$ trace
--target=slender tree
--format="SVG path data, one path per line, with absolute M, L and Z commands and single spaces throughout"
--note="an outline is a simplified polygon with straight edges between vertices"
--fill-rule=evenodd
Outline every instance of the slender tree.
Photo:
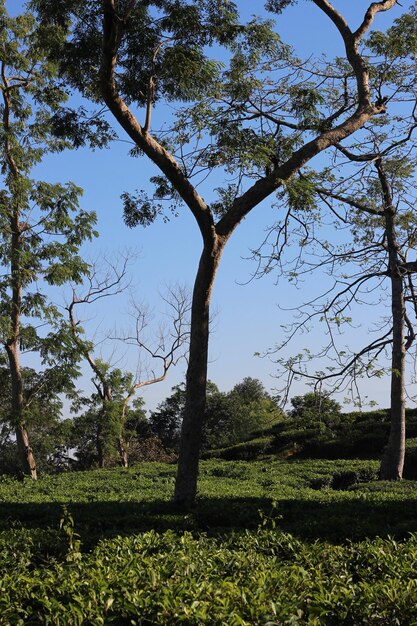
M 414 211 L 415 193 L 414 171 L 416 160 L 413 132 L 417 127 L 414 111 L 406 136 L 392 142 L 393 132 L 387 136 L 374 134 L 354 150 L 338 147 L 343 163 L 327 188 L 311 172 L 299 181 L 297 200 L 302 196 L 307 204 L 318 202 L 323 220 L 327 207 L 329 216 L 350 237 L 347 243 L 332 244 L 302 219 L 299 211 L 295 210 L 298 235 L 303 231 L 302 259 L 298 257 L 296 271 L 290 270 L 293 276 L 328 270 L 333 282 L 323 295 L 318 293 L 307 303 L 298 308 L 299 318 L 289 329 L 289 336 L 281 347 L 288 345 L 288 340 L 307 328 L 316 320 L 325 324 L 328 342 L 317 354 L 307 351 L 291 359 L 280 358 L 279 363 L 287 373 L 287 392 L 293 377 L 305 377 L 319 385 L 325 382 L 340 390 L 349 385 L 355 388 L 358 377 L 390 375 L 390 396 L 391 422 L 390 438 L 381 463 L 380 478 L 394 480 L 402 477 L 405 449 L 405 422 L 406 354 L 415 341 L 416 334 L 412 319 L 417 311 L 415 283 L 416 262 L 409 259 L 409 253 L 414 248 L 417 219 Z M 372 306 L 386 304 L 390 311 L 385 317 L 373 316 L 372 339 L 358 348 L 341 345 L 341 337 L 347 322 L 350 332 L 359 308 L 365 305 Z M 313 373 L 305 365 L 318 357 L 327 361 L 327 367 Z M 278 245 L 275 261 L 282 261 L 283 248 Z M 390 352 L 390 368 L 380 359 Z M 288 213 L 286 223 L 286 233 L 290 230 Z M 271 269 L 271 259 L 267 259 L 268 269 Z
M 386 111 L 386 97 L 381 92 L 391 76 L 382 77 L 376 90 L 370 80 L 371 67 L 360 48 L 378 12 L 390 10 L 397 4 L 396 0 L 384 0 L 369 4 L 360 18 L 358 27 L 353 31 L 345 19 L 328 0 L 313 0 L 317 10 L 325 14 L 340 34 L 345 50 L 345 58 L 332 61 L 302 62 L 274 31 L 270 21 L 253 20 L 246 25 L 240 24 L 236 6 L 227 0 L 187 2 L 183 0 L 160 0 L 152 2 L 105 0 L 101 3 L 35 0 L 41 18 L 63 27 L 71 25 L 63 66 L 69 80 L 87 96 L 102 100 L 134 144 L 133 154 L 144 154 L 155 163 L 162 175 L 154 178 L 156 185 L 154 198 L 147 198 L 143 192 L 124 196 L 126 220 L 129 225 L 150 223 L 161 211 L 161 199 L 184 203 L 194 216 L 202 238 L 203 246 L 193 292 L 189 365 L 187 375 L 187 397 L 182 430 L 175 499 L 178 504 L 188 507 L 195 499 L 206 392 L 210 302 L 215 276 L 224 247 L 238 224 L 258 205 L 272 195 L 312 158 L 360 129 L 374 117 Z M 191 103 L 180 111 L 171 133 L 151 131 L 154 104 L 163 100 Z M 202 197 L 208 175 L 216 170 L 227 181 L 209 205 Z M 205 53 L 215 43 L 227 48 L 220 63 L 206 58 Z M 277 14 L 294 0 L 269 0 L 266 9 Z M 144 110 L 142 124 L 136 114 L 137 106 Z
M 135 324 L 133 333 L 129 333 L 120 338 L 124 344 L 134 345 L 139 351 L 141 357 L 145 356 L 153 362 L 150 367 L 138 366 L 136 378 L 132 373 L 122 371 L 118 368 L 113 368 L 109 362 L 94 355 L 94 344 L 85 338 L 85 333 L 75 315 L 75 309 L 83 305 L 90 305 L 104 298 L 116 295 L 125 289 L 125 280 L 130 257 L 126 256 L 120 266 L 109 264 L 109 271 L 103 276 L 92 266 L 83 294 L 73 288 L 72 302 L 67 307 L 72 338 L 76 348 L 89 365 L 94 375 L 93 382 L 97 392 L 87 401 L 89 408 L 87 416 L 94 425 L 97 455 L 99 467 L 104 467 L 107 451 L 116 445 L 122 467 L 128 467 L 128 446 L 126 432 L 129 406 L 138 389 L 164 381 L 171 367 L 175 366 L 186 354 L 189 335 L 189 298 L 185 289 L 180 287 L 170 289 L 164 300 L 168 308 L 169 328 L 165 328 L 161 325 L 159 331 L 152 339 L 146 336 L 146 330 L 149 323 L 146 307 L 132 306 Z
M 24 473 L 36 479 L 36 465 L 27 427 L 27 413 L 30 409 L 29 395 L 36 395 L 36 389 L 26 394 L 21 362 L 21 351 L 38 351 L 46 367 L 43 378 L 38 380 L 39 391 L 52 374 L 48 366 L 53 367 L 55 382 L 60 373 L 62 391 L 68 384 L 68 378 L 74 377 L 76 372 L 74 351 L 65 349 L 65 328 L 59 325 L 60 312 L 40 290 L 40 284 L 60 285 L 68 280 L 79 281 L 89 268 L 77 253 L 81 244 L 93 236 L 94 215 L 77 209 L 81 190 L 72 183 L 64 185 L 37 181 L 30 178 L 31 170 L 47 152 L 64 149 L 68 144 L 65 140 L 52 134 L 52 119 L 67 95 L 57 80 L 58 67 L 47 58 L 43 44 L 45 40 L 56 43 L 56 37 L 51 28 L 38 26 L 33 16 L 27 13 L 14 19 L 7 15 L 5 8 L 1 6 L 0 59 L 1 111 L 0 139 L 1 177 L 0 204 L 0 261 L 2 268 L 0 283 L 1 302 L 0 313 L 1 340 L 7 354 L 11 379 L 11 403 L 9 421 L 13 425 Z M 49 334 L 42 330 L 49 323 Z

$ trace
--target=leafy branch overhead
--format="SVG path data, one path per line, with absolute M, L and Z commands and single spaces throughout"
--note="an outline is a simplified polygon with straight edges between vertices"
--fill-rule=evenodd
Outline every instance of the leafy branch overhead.
M 349 63 L 322 59 L 301 61 L 290 47 L 282 42 L 270 20 L 254 19 L 246 24 L 240 23 L 236 5 L 227 1 L 186 3 L 166 0 L 147 4 L 136 2 L 104 2 L 104 56 L 98 37 L 102 27 L 102 8 L 93 2 L 50 3 L 34 2 L 45 22 L 56 24 L 64 30 L 72 19 L 72 34 L 66 44 L 62 67 L 73 84 L 85 95 L 98 99 L 100 91 L 104 96 L 107 104 L 140 151 L 148 155 L 162 170 L 177 193 L 175 204 L 181 199 L 195 212 L 204 214 L 205 203 L 196 191 L 196 186 L 212 195 L 207 179 L 210 173 L 220 169 L 236 188 L 231 221 L 225 218 L 225 209 L 220 207 L 222 197 L 210 199 L 214 212 L 225 219 L 219 232 L 227 232 L 255 205 L 277 188 L 300 164 L 334 139 L 331 133 L 340 126 L 340 139 L 361 113 L 368 117 L 386 109 L 368 76 L 375 70 L 366 64 L 357 48 L 378 12 L 388 10 L 395 1 L 375 2 L 364 15 L 362 25 L 353 33 L 342 17 L 326 0 L 314 3 L 330 17 L 343 36 Z M 149 223 L 164 212 L 159 201 L 161 190 L 159 185 L 155 199 L 127 193 L 123 196 L 128 224 Z M 152 129 L 152 110 L 159 101 L 188 102 L 187 107 L 179 111 L 170 128 Z M 124 100 L 126 106 L 138 106 L 144 109 L 143 123 L 126 110 L 115 111 Z M 227 50 L 220 62 L 210 57 L 209 46 L 217 42 Z M 289 2 L 269 2 L 267 7 L 273 14 L 281 11 Z M 248 176 L 264 182 L 249 190 L 246 185 Z M 390 76 L 385 76 L 377 89 L 390 89 Z M 315 135 L 321 136 L 319 148 Z M 113 76 L 110 65 L 115 62 Z M 193 188 L 186 182 L 193 179 Z M 172 192 L 166 188 L 167 198 Z

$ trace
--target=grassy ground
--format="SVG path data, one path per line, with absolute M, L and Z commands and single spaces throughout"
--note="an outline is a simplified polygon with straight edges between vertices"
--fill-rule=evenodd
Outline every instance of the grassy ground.
M 194 509 L 186 514 L 176 511 L 171 502 L 176 467 L 162 464 L 145 464 L 133 468 L 73 473 L 41 478 L 37 483 L 0 478 L 0 625 L 52 624 L 56 625 L 143 624 L 217 624 L 221 625 L 284 624 L 387 624 L 417 624 L 417 541 L 411 533 L 417 533 L 417 483 L 409 481 L 394 484 L 376 482 L 377 462 L 366 460 L 309 460 L 281 461 L 272 458 L 253 462 L 214 460 L 202 461 L 198 500 Z

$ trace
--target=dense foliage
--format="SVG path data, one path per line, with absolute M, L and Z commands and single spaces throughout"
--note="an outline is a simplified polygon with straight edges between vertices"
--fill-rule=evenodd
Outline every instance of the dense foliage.
M 260 381 L 247 376 L 229 392 L 220 392 L 216 385 L 209 381 L 207 391 L 207 399 L 203 432 L 203 450 L 232 445 L 249 438 L 254 432 L 266 429 L 281 421 L 284 415 L 274 399 L 265 389 Z M 160 404 L 150 416 L 150 424 L 154 433 L 158 435 L 166 446 L 176 449 L 179 442 L 180 432 L 185 404 L 185 389 L 181 386 L 175 386 L 173 390 L 173 394 Z
M 4 478 L 0 483 L 0 624 L 95 624 L 188 624 L 249 625 L 258 624 L 372 625 L 413 624 L 417 618 L 415 562 L 417 555 L 416 533 L 417 501 L 415 483 L 376 483 L 377 461 L 280 461 L 269 459 L 263 462 L 228 462 L 216 460 L 202 462 L 200 492 L 195 508 L 186 515 L 177 511 L 170 501 L 174 483 L 175 467 L 161 464 L 144 464 L 131 469 L 100 470 L 42 478 L 37 483 Z
M 1 546 L 3 565 L 9 566 L 1 583 L 0 624 L 90 624 L 96 626 L 104 624 L 207 624 L 219 626 L 249 626 L 255 624 L 365 625 L 414 624 L 417 618 L 415 561 L 417 557 L 417 539 L 414 535 L 403 545 L 391 540 L 366 541 L 358 545 L 335 546 L 323 544 L 306 545 L 289 535 L 270 531 L 258 531 L 251 534 L 220 540 L 204 537 L 195 538 L 187 532 L 180 537 L 171 532 L 160 535 L 150 532 L 140 536 L 103 541 L 91 554 L 81 555 L 73 545 L 62 562 L 34 566 L 30 578 L 21 576 L 31 558 L 30 549 L 22 553 L 18 542 Z M 17 564 L 12 553 L 17 550 L 21 557 Z
M 324 394 L 312 393 L 308 393 L 303 396 L 296 396 L 291 399 L 292 409 L 289 414 L 301 426 L 308 427 L 320 425 L 323 429 L 330 428 L 341 420 L 341 409 L 340 404 L 331 398 Z

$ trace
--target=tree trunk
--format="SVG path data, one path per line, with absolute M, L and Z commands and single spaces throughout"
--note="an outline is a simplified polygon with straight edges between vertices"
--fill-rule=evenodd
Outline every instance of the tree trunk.
M 392 364 L 391 381 L 391 422 L 389 440 L 381 461 L 380 476 L 381 480 L 398 480 L 402 478 L 405 453 L 405 394 L 404 389 L 405 367 L 404 318 L 405 312 L 402 279 L 400 275 L 392 279 L 392 304 L 393 326 Z
M 15 430 L 17 444 L 20 460 L 24 474 L 30 476 L 33 480 L 37 480 L 37 473 L 35 460 L 31 446 L 30 446 L 28 433 L 24 425 L 17 426 Z
M 126 441 L 125 441 L 123 436 L 122 433 L 119 437 L 118 442 L 118 446 L 121 465 L 123 467 L 127 469 L 129 465 L 128 460 L 128 449 Z
M 23 392 L 23 383 L 20 368 L 18 346 L 16 341 L 9 341 L 6 345 L 6 351 L 8 356 L 11 379 L 12 392 L 11 405 L 11 413 L 15 431 L 16 439 L 21 466 L 24 474 L 36 480 L 37 476 L 36 464 L 29 440 L 29 436 L 23 418 L 24 399 Z
M 199 456 L 200 452 L 206 400 L 207 371 L 209 332 L 209 310 L 211 294 L 217 269 L 225 242 L 217 236 L 215 239 L 205 243 L 201 257 L 194 285 L 191 316 L 191 326 L 189 360 L 186 379 L 186 396 L 180 443 L 179 456 L 174 498 L 175 503 L 186 510 L 194 503 L 197 487 Z
M 405 393 L 404 389 L 405 377 L 405 342 L 404 337 L 405 315 L 405 308 L 403 290 L 403 280 L 397 268 L 397 275 L 391 278 L 392 290 L 392 309 L 393 331 L 391 386 L 391 422 L 389 440 L 382 459 L 380 469 L 380 479 L 385 480 L 398 480 L 402 478 L 405 452 Z
M 406 354 L 405 343 L 405 309 L 403 275 L 395 226 L 395 208 L 392 203 L 391 192 L 381 161 L 376 163 L 384 196 L 385 212 L 385 226 L 389 259 L 389 273 L 391 281 L 391 304 L 393 331 L 391 380 L 391 422 L 389 439 L 381 461 L 380 476 L 381 480 L 400 480 L 402 477 L 405 453 L 405 358 Z
M 102 439 L 102 430 L 100 426 L 98 426 L 96 434 L 96 447 L 98 466 L 102 470 L 105 466 L 105 462 L 104 447 Z
M 20 257 L 22 245 L 22 233 L 19 221 L 20 212 L 17 206 L 13 211 L 10 219 L 11 237 L 11 249 L 10 270 L 12 293 L 12 298 L 10 315 L 11 333 L 5 345 L 6 352 L 8 357 L 12 391 L 11 404 L 11 416 L 15 431 L 20 460 L 24 474 L 36 480 L 37 476 L 36 465 L 24 419 L 24 402 L 23 383 L 20 363 L 19 342 L 21 327 L 22 285 L 22 269 L 20 265 Z

